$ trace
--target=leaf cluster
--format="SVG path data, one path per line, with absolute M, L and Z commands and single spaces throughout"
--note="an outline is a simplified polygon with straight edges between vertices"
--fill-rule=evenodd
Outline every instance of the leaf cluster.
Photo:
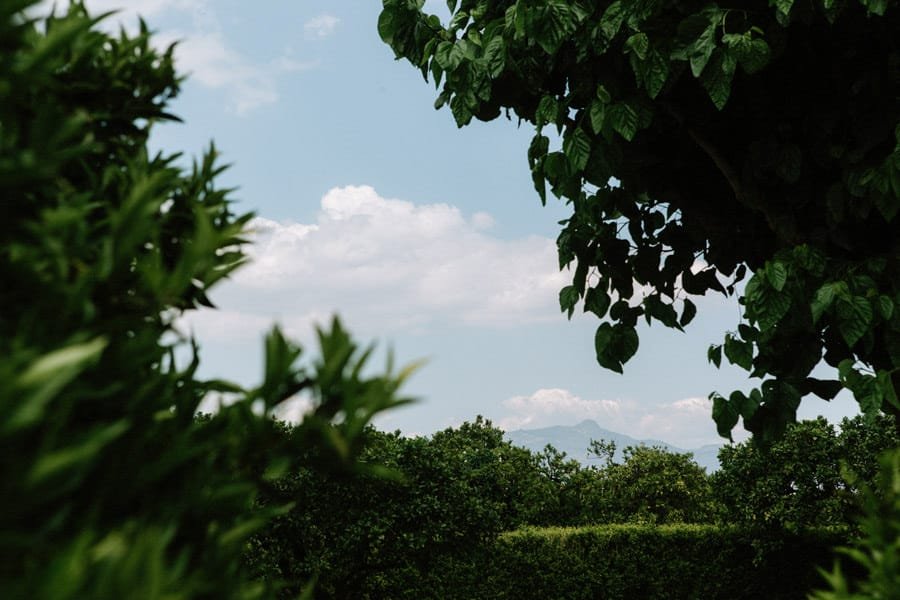
M 900 254 L 897 213 L 900 208 L 900 11 L 893 0 L 758 1 L 736 5 L 665 0 L 465 0 L 447 3 L 453 15 L 447 24 L 423 12 L 422 1 L 384 0 L 378 31 L 399 57 L 407 59 L 440 89 L 436 107 L 448 104 L 458 125 L 497 118 L 502 112 L 536 128 L 527 156 L 536 189 L 544 203 L 549 191 L 572 206 L 558 239 L 560 267 L 574 266 L 572 283 L 560 292 L 560 306 L 570 317 L 579 303 L 602 320 L 594 341 L 598 364 L 618 372 L 638 348 L 638 320 L 682 330 L 697 314 L 693 296 L 737 293 L 748 272 L 753 274 L 740 297 L 744 312 L 741 333 L 725 339 L 726 358 L 765 381 L 752 398 L 718 399 L 717 424 L 726 437 L 741 416 L 764 441 L 780 436 L 802 398 L 811 393 L 831 398 L 835 385 L 810 380 L 810 370 L 822 360 L 843 372 L 839 383 L 853 390 L 865 411 L 900 412 L 894 400 L 898 362 Z M 854 380 L 861 366 L 879 373 L 875 385 Z M 710 358 L 721 361 L 721 348 L 714 347 Z

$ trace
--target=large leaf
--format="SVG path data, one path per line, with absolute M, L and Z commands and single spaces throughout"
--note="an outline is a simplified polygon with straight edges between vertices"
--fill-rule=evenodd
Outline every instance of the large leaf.
M 559 300 L 561 311 L 567 313 L 567 317 L 571 319 L 575 307 L 580 297 L 579 293 L 575 286 L 570 285 L 561 289 L 559 293 Z
M 634 328 L 620 323 L 613 325 L 605 321 L 598 328 L 595 334 L 595 347 L 597 360 L 600 365 L 619 373 L 623 372 L 622 365 L 636 353 L 639 345 L 638 335 Z
M 713 402 L 712 413 L 712 418 L 716 424 L 719 435 L 730 440 L 732 439 L 731 432 L 737 424 L 740 416 L 736 406 L 731 402 L 718 394 L 713 394 L 711 398 Z
M 569 160 L 571 165 L 574 170 L 582 170 L 586 165 L 590 156 L 591 148 L 591 142 L 589 136 L 579 126 L 564 139 L 563 148 L 566 155 Z
M 629 141 L 633 139 L 637 130 L 638 122 L 638 116 L 636 112 L 628 103 L 622 102 L 617 102 L 608 108 L 607 112 L 612 128 L 624 138 Z
M 814 324 L 817 323 L 827 309 L 831 307 L 837 295 L 842 293 L 846 293 L 847 287 L 845 282 L 830 282 L 821 286 L 816 292 L 810 307 Z
M 725 354 L 731 363 L 739 366 L 748 371 L 752 368 L 753 350 L 753 343 L 742 341 L 730 334 L 726 336 L 724 347 Z
M 863 337 L 868 330 L 873 318 L 873 311 L 870 302 L 865 298 L 858 296 L 852 296 L 848 298 L 838 298 L 837 305 L 838 329 L 849 347 L 853 347 L 859 339 Z

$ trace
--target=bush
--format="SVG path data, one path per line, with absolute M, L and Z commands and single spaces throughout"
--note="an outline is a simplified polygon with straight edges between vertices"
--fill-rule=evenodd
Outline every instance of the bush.
M 422 573 L 418 590 L 398 589 L 382 597 L 453 599 L 485 598 L 513 600 L 547 598 L 574 600 L 623 599 L 788 599 L 802 598 L 821 580 L 816 567 L 832 562 L 832 544 L 845 541 L 845 535 L 835 530 L 824 530 L 802 534 L 782 534 L 776 539 L 762 539 L 759 534 L 736 528 L 723 528 L 707 525 L 609 525 L 583 528 L 526 529 L 502 535 L 496 543 L 476 556 L 458 557 L 428 573 Z

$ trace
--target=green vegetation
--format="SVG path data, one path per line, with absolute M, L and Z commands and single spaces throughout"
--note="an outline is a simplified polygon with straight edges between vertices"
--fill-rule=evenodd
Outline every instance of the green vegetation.
M 607 582 L 607 597 L 642 597 L 668 589 L 679 590 L 673 597 L 733 597 L 734 590 L 748 589 L 746 597 L 793 597 L 822 581 L 815 568 L 831 566 L 831 544 L 846 544 L 855 533 L 853 513 L 858 504 L 860 489 L 876 483 L 877 455 L 897 444 L 891 419 L 885 417 L 870 426 L 861 417 L 843 422 L 840 435 L 822 419 L 791 425 L 783 439 L 770 448 L 759 448 L 748 442 L 722 449 L 722 469 L 709 476 L 686 455 L 642 446 L 627 448 L 622 463 L 612 461 L 614 447 L 599 440 L 591 446 L 606 459 L 602 466 L 584 467 L 549 446 L 537 454 L 503 441 L 502 431 L 481 418 L 427 438 L 409 438 L 368 428 L 361 460 L 393 469 L 394 477 L 335 478 L 303 468 L 275 481 L 272 493 L 261 496 L 263 504 L 278 506 L 294 498 L 298 505 L 254 538 L 246 559 L 260 578 L 302 581 L 317 576 L 320 598 L 437 597 L 517 597 L 513 590 L 541 589 L 550 597 L 570 597 L 570 592 L 551 593 L 555 581 L 566 590 L 581 585 L 588 598 Z M 858 432 L 867 431 L 868 445 L 852 468 L 861 474 L 853 486 L 843 485 L 841 446 L 858 443 Z M 677 573 L 690 574 L 697 570 L 724 575 L 698 582 L 688 575 L 676 585 Z M 650 556 L 669 562 L 650 574 Z M 808 453 L 816 458 L 814 465 L 798 459 Z M 603 567 L 594 564 L 609 550 Z
M 878 457 L 888 450 L 898 447 L 900 441 L 890 418 L 883 416 L 870 421 L 861 417 L 842 420 L 839 433 L 822 418 L 790 425 L 783 438 L 765 450 L 748 442 L 734 446 L 726 446 L 720 452 L 721 469 L 712 476 L 712 486 L 729 522 L 760 528 L 784 528 L 792 530 L 805 528 L 830 527 L 851 524 L 859 510 L 859 486 L 872 487 L 877 482 Z M 844 478 L 848 471 L 854 474 L 850 484 Z
M 440 89 L 435 108 L 448 105 L 459 127 L 504 115 L 535 126 L 527 156 L 537 193 L 545 203 L 548 189 L 573 208 L 558 238 L 560 267 L 575 265 L 572 283 L 560 291 L 560 308 L 570 316 L 579 304 L 602 320 L 595 333 L 597 363 L 618 373 L 639 348 L 638 319 L 681 330 L 693 320 L 697 309 L 690 297 L 714 291 L 731 296 L 750 272 L 740 296 L 743 321 L 707 354 L 718 367 L 724 357 L 762 382 L 748 393 L 710 394 L 719 434 L 728 438 L 739 421 L 754 434 L 756 446 L 729 450 L 714 486 L 727 508 L 743 523 L 796 527 L 846 520 L 854 483 L 845 486 L 833 466 L 839 457 L 854 461 L 862 455 L 851 444 L 835 448 L 831 431 L 821 422 L 793 429 L 793 442 L 779 445 L 803 398 L 812 394 L 830 401 L 842 387 L 852 391 L 872 430 L 879 413 L 889 414 L 900 432 L 900 245 L 900 75 L 900 9 L 894 0 L 811 1 L 772 0 L 741 3 L 626 0 L 448 0 L 449 21 L 424 13 L 425 0 L 384 0 L 378 27 L 382 39 Z M 893 479 L 885 476 L 870 497 L 862 548 L 854 554 L 871 578 L 859 587 L 863 594 L 896 598 L 896 532 Z M 837 379 L 818 379 L 811 372 L 823 362 L 837 370 Z M 838 573 L 831 578 L 838 597 L 852 597 Z M 862 469 L 869 473 L 875 454 L 867 454 Z M 544 133 L 555 128 L 559 145 Z
M 423 12 L 424 0 L 384 0 L 378 27 L 382 39 L 441 89 L 435 106 L 448 105 L 459 127 L 504 113 L 536 127 L 527 158 L 542 202 L 548 189 L 573 207 L 558 238 L 560 266 L 575 264 L 573 283 L 560 291 L 560 307 L 571 316 L 579 302 L 603 321 L 595 332 L 596 357 L 601 366 L 620 372 L 640 344 L 636 326 L 640 318 L 681 330 L 697 313 L 690 297 L 714 291 L 730 296 L 749 271 L 753 272 L 740 297 L 744 321 L 708 354 L 717 365 L 722 356 L 764 381 L 748 394 L 714 395 L 714 418 L 726 438 L 739 420 L 762 441 L 778 438 L 807 394 L 831 399 L 842 386 L 852 390 L 864 413 L 900 415 L 896 389 L 900 383 L 900 246 L 900 102 L 900 35 L 900 9 L 894 0 L 811 1 L 772 0 L 744 3 L 625 0 L 448 0 L 452 17 L 447 23 Z M 819 380 L 810 373 L 822 360 L 839 371 L 840 380 Z M 553 148 L 546 127 L 559 133 L 562 147 Z
M 851 482 L 862 483 L 864 500 L 864 513 L 860 523 L 863 535 L 853 548 L 840 548 L 852 561 L 852 566 L 862 570 L 865 576 L 848 576 L 837 562 L 832 572 L 825 574 L 833 590 L 817 592 L 814 596 L 817 600 L 847 600 L 863 598 L 879 598 L 892 599 L 900 597 L 900 449 L 882 455 L 876 486 L 859 482 L 857 476 L 851 473 L 848 478 Z
M 877 410 L 898 414 L 894 389 L 898 327 L 896 276 L 897 151 L 892 140 L 898 82 L 882 71 L 898 63 L 897 10 L 890 0 L 802 5 L 782 1 L 747 12 L 661 2 L 463 1 L 448 29 L 420 12 L 421 0 L 386 0 L 380 33 L 401 53 L 445 83 L 444 95 L 460 124 L 510 108 L 539 127 L 556 123 L 563 135 L 563 151 L 549 152 L 549 140 L 539 132 L 529 154 L 537 182 L 572 200 L 575 211 L 559 240 L 563 263 L 577 260 L 576 281 L 560 295 L 565 311 L 584 298 L 587 309 L 612 319 L 597 330 L 598 361 L 617 370 L 636 349 L 638 315 L 681 328 L 695 310 L 683 293 L 730 289 L 746 266 L 756 271 L 743 296 L 748 322 L 713 352 L 770 379 L 757 392 L 716 399 L 715 415 L 724 434 L 740 417 L 771 444 L 726 447 L 721 471 L 710 477 L 686 455 L 633 446 L 617 464 L 612 446 L 597 439 L 591 449 L 605 464 L 586 469 L 551 447 L 534 454 L 503 441 L 502 432 L 482 419 L 422 439 L 378 432 L 369 423 L 380 412 L 408 401 L 398 391 L 409 370 L 366 376 L 369 356 L 336 321 L 318 333 L 319 355 L 301 362 L 301 350 L 274 328 L 264 341 L 265 376 L 256 388 L 198 378 L 198 347 L 177 326 L 184 313 L 209 304 L 208 291 L 242 264 L 248 215 L 234 215 L 213 147 L 189 168 L 179 155 L 149 154 L 146 139 L 180 89 L 170 49 L 155 51 L 145 25 L 135 35 L 102 33 L 79 2 L 60 15 L 32 21 L 22 13 L 34 0 L 0 2 L 0 180 L 5 195 L 0 222 L 0 457 L 0 598 L 260 598 L 303 595 L 327 598 L 672 598 L 799 597 L 816 584 L 816 565 L 832 565 L 831 547 L 859 535 L 859 545 L 827 575 L 833 589 L 820 598 L 894 597 L 899 585 L 900 453 L 874 458 L 898 442 L 890 420 L 876 417 Z M 839 434 L 822 420 L 786 426 L 803 393 L 832 396 L 837 386 L 807 376 L 823 352 L 858 398 L 867 416 L 843 423 Z M 269 417 L 279 404 L 301 392 L 312 399 L 312 413 L 291 427 Z M 229 399 L 214 415 L 196 415 L 199 403 L 212 395 Z M 637 307 L 628 305 L 633 279 L 653 289 Z M 789 75 L 802 75 L 798 96 L 778 98 Z M 822 27 L 846 37 L 846 45 L 826 45 Z M 859 529 L 848 528 L 858 498 L 864 501 Z M 840 94 L 805 97 L 832 84 Z M 590 268 L 601 284 L 585 286 Z
M 366 357 L 337 322 L 319 333 L 321 356 L 299 364 L 301 350 L 274 329 L 265 340 L 265 378 L 258 387 L 246 390 L 228 382 L 198 380 L 197 346 L 178 331 L 177 318 L 199 305 L 208 305 L 207 291 L 242 264 L 242 233 L 250 216 L 231 213 L 228 190 L 217 189 L 214 179 L 221 171 L 212 148 L 188 170 L 181 168 L 179 155 L 149 155 L 145 142 L 154 123 L 174 119 L 165 109 L 180 87 L 169 50 L 154 51 L 145 26 L 135 35 L 109 36 L 94 29 L 96 21 L 77 3 L 63 16 L 30 21 L 19 12 L 33 1 L 0 2 L 0 183 L 3 187 L 3 217 L 0 221 L 0 409 L 4 416 L 0 431 L 0 598 L 258 598 L 275 591 L 249 578 L 241 560 L 247 538 L 292 505 L 290 500 L 261 509 L 254 501 L 273 478 L 296 469 L 304 451 L 316 447 L 322 468 L 353 469 L 362 431 L 375 413 L 403 402 L 396 391 L 404 375 L 361 376 Z M 278 404 L 301 391 L 315 399 L 313 416 L 285 436 L 267 415 Z M 227 394 L 234 402 L 199 422 L 194 416 L 200 401 L 211 394 Z

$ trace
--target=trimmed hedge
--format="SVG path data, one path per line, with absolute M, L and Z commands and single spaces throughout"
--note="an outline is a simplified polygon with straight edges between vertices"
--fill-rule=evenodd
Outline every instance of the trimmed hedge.
M 610 525 L 580 528 L 527 529 L 504 534 L 493 544 L 435 562 L 441 568 L 416 578 L 407 573 L 381 573 L 363 596 L 375 598 L 506 599 L 704 599 L 803 599 L 813 589 L 825 584 L 816 567 L 830 567 L 835 557 L 832 547 L 847 542 L 848 533 L 834 530 L 819 530 L 799 534 L 781 531 L 765 533 L 710 525 Z

